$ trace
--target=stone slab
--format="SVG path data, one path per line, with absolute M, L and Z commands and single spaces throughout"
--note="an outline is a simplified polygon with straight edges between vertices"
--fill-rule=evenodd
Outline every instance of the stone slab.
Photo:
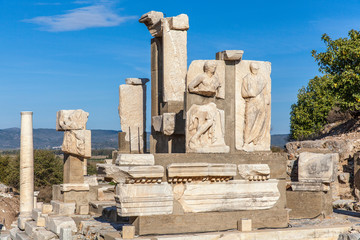
M 234 164 L 221 164 L 201 163 L 173 163 L 169 165 L 168 164 L 167 169 L 168 177 L 195 177 L 216 176 L 236 176 L 237 172 L 236 165 Z
M 60 232 L 62 228 L 70 228 L 73 233 L 75 233 L 77 232 L 77 228 L 75 223 L 73 219 L 70 217 L 58 216 L 56 217 L 48 217 L 46 224 L 46 229 L 47 229 L 58 235 L 60 235 Z
M 291 210 L 289 214 L 290 219 L 294 219 L 319 218 L 323 218 L 332 214 L 332 196 L 331 191 L 324 193 L 326 192 L 294 191 L 286 191 L 287 207 Z
M 242 50 L 226 50 L 224 51 L 223 51 L 216 53 L 216 59 L 230 61 L 238 61 L 242 60 L 242 55 L 243 57 L 244 51 Z
M 203 232 L 220 231 L 233 229 L 237 229 L 237 221 L 242 218 L 248 218 L 252 220 L 253 228 L 283 228 L 288 226 L 288 211 L 284 209 L 283 210 L 275 209 L 270 209 L 268 210 L 244 211 L 221 212 L 199 213 L 180 215 L 143 216 L 135 218 L 133 224 L 136 229 L 136 234 L 140 235 L 161 234 L 169 234 L 190 233 Z
M 298 165 L 298 176 L 299 182 L 323 182 L 327 183 L 334 182 L 337 176 L 337 168 L 339 160 L 339 154 L 335 153 L 331 153 L 325 154 L 319 153 L 303 152 L 299 154 Z
M 53 206 L 53 211 L 55 214 L 62 215 L 71 215 L 75 213 L 75 202 L 69 203 L 61 202 L 56 200 L 52 200 L 51 202 L 52 208 Z
M 239 173 L 242 178 L 245 179 L 252 181 L 252 180 L 256 181 L 257 180 L 266 180 L 270 178 L 270 167 L 266 164 L 239 164 L 238 167 Z
M 212 163 L 235 164 L 268 164 L 270 168 L 270 179 L 286 179 L 286 167 L 287 161 L 286 154 L 280 153 L 273 153 L 263 152 L 261 153 L 246 153 L 224 154 L 197 154 L 193 153 L 181 154 L 154 154 L 155 160 L 155 165 L 160 165 L 166 167 L 171 164 L 176 163 L 182 164 L 187 163 Z M 240 175 L 236 175 L 233 179 L 241 179 Z
M 117 159 L 116 157 L 115 164 L 118 165 L 154 165 L 154 155 L 152 154 L 118 154 Z
M 65 184 L 60 184 L 60 191 L 64 192 L 75 191 L 89 191 L 90 187 L 89 188 L 89 184 L 87 184 L 83 183 L 85 184 L 67 183 Z
M 293 191 L 300 191 L 317 192 L 323 191 L 325 192 L 330 191 L 330 186 L 322 183 L 315 183 L 309 182 L 311 183 L 303 182 L 291 182 L 290 184 Z
M 117 203 L 118 214 L 123 217 L 130 216 L 139 216 L 156 215 L 160 215 L 171 214 L 173 210 L 173 194 L 171 186 L 167 183 L 162 183 L 160 184 L 118 184 L 116 188 L 116 193 L 115 200 Z

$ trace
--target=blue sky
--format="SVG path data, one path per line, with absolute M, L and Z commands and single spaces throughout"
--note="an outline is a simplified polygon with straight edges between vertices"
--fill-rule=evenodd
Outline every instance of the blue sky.
M 360 15 L 360 2 L 355 0 L 339 1 L 326 0 L 312 1 L 307 0 L 299 1 L 180 1 L 82 0 L 62 1 L 38 0 L 16 1 L 0 0 L 0 128 L 20 127 L 20 111 L 29 110 L 34 112 L 34 128 L 55 128 L 56 111 L 63 109 L 83 109 L 90 113 L 88 129 L 107 129 L 120 130 L 120 123 L 117 111 L 118 101 L 118 86 L 124 83 L 127 77 L 150 77 L 150 42 L 151 36 L 143 24 L 138 23 L 138 17 L 151 10 L 162 11 L 168 16 L 175 16 L 182 13 L 189 14 L 190 28 L 188 32 L 188 64 L 197 59 L 214 59 L 215 53 L 224 50 L 239 49 L 245 51 L 243 58 L 249 60 L 272 61 L 272 134 L 288 133 L 290 106 L 295 103 L 298 89 L 305 85 L 309 79 L 318 74 L 318 68 L 310 53 L 312 49 L 323 50 L 325 45 L 320 40 L 322 33 L 327 33 L 333 38 L 346 37 L 349 29 L 359 29 Z M 148 101 L 148 117 L 150 113 L 150 105 Z M 150 98 L 150 83 L 147 90 Z

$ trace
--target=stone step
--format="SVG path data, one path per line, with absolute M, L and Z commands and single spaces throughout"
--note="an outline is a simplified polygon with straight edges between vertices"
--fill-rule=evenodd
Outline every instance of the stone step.
M 57 215 L 73 215 L 75 212 L 75 202 L 71 203 L 67 203 L 61 202 L 57 200 L 53 200 L 52 199 L 51 204 L 53 208 L 53 212 Z
M 51 231 L 59 236 L 62 228 L 70 228 L 74 234 L 75 233 L 77 232 L 76 222 L 70 217 L 62 216 L 48 216 L 46 220 L 46 229 L 50 231 Z

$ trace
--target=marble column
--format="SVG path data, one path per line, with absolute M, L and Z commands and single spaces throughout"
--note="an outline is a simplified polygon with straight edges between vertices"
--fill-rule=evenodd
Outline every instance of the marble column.
M 31 214 L 32 210 L 34 206 L 34 167 L 33 144 L 33 112 L 21 112 L 21 132 L 20 155 L 20 215 L 26 215 Z

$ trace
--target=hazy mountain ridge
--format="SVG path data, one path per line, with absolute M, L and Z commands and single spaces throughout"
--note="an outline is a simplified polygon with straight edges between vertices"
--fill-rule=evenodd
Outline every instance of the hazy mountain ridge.
M 50 149 L 62 146 L 64 132 L 59 132 L 54 129 L 45 129 L 42 128 L 33 130 L 34 136 L 34 149 Z M 116 149 L 118 146 L 118 131 L 112 130 L 92 130 L 92 148 L 95 149 L 112 148 Z M 7 129 L 0 129 L 0 149 L 4 150 L 7 149 L 20 149 L 20 128 L 9 128 Z
M 34 129 L 34 149 L 51 149 L 62 146 L 63 136 L 63 132 L 59 132 L 54 129 L 47 129 L 42 128 L 38 129 Z M 100 130 L 96 129 L 92 131 L 92 149 L 98 149 L 111 148 L 118 149 L 118 131 L 112 130 Z M 20 128 L 9 128 L 7 129 L 0 129 L 0 150 L 16 149 L 20 148 Z M 271 145 L 274 146 L 284 147 L 286 143 L 289 136 L 288 134 L 277 134 L 271 136 Z M 150 133 L 147 134 L 149 137 Z

